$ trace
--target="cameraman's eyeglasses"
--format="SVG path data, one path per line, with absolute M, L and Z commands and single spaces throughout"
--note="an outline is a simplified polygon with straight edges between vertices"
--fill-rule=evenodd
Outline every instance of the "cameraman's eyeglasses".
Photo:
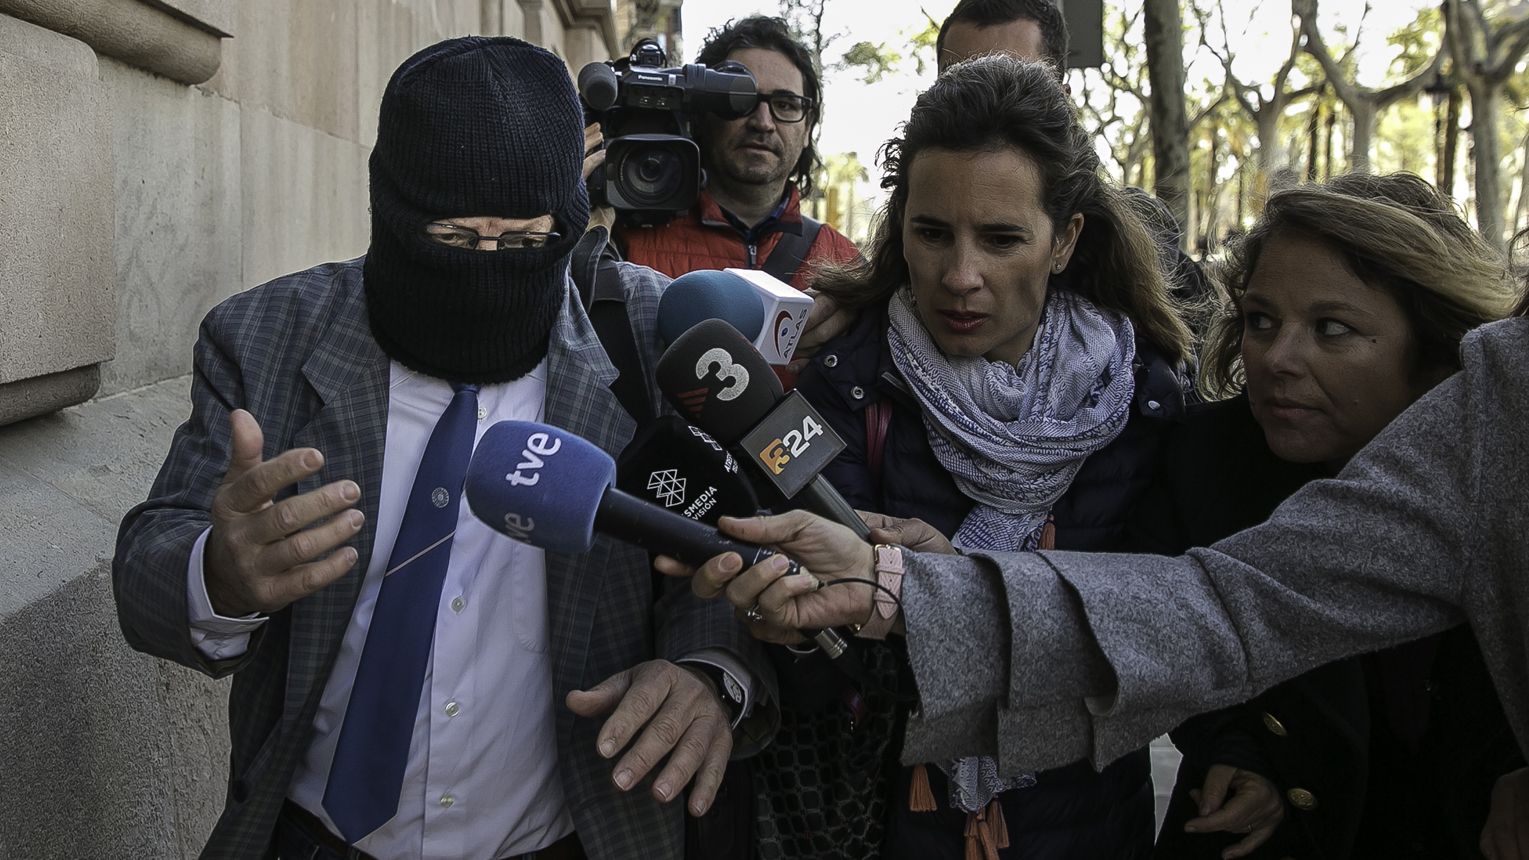
M 497 236 L 484 236 L 471 229 L 445 223 L 433 222 L 425 226 L 425 234 L 430 240 L 449 247 L 468 249 L 477 249 L 482 241 L 495 241 L 495 251 L 535 249 L 554 243 L 561 237 L 558 232 L 508 231 Z
M 813 100 L 789 91 L 780 90 L 772 92 L 762 92 L 758 94 L 759 102 L 768 104 L 770 113 L 775 122 L 794 123 L 802 121 L 813 106 Z

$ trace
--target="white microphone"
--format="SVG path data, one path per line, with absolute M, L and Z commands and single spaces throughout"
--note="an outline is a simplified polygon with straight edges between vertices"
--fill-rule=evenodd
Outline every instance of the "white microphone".
M 784 365 L 790 363 L 803 331 L 813 303 L 812 298 L 763 271 L 749 269 L 730 268 L 723 270 L 749 283 L 764 307 L 764 323 L 753 344 L 771 365 Z

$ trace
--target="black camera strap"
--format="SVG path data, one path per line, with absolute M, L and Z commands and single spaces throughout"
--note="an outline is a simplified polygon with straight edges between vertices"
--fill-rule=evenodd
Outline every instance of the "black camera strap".
M 801 233 L 781 231 L 779 240 L 769 256 L 761 267 L 764 272 L 787 284 L 791 283 L 804 263 L 823 225 L 822 222 L 805 215 L 801 215 Z

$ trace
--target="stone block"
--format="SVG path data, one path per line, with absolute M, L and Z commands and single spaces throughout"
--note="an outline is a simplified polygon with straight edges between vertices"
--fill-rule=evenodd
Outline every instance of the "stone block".
M 189 412 L 189 376 L 0 429 L 0 559 L 0 654 L 0 748 L 6 751 L 0 783 L 0 858 L 196 857 L 221 808 L 227 764 L 226 685 L 129 650 L 117 625 L 109 573 L 120 516 L 146 496 L 176 427 Z
M 591 62 L 608 61 L 612 58 L 603 34 L 600 30 L 592 26 L 581 26 L 568 29 L 563 35 L 564 57 L 574 75 L 585 65 Z
M 368 146 L 375 144 L 379 104 L 388 80 L 402 62 L 420 49 L 450 37 L 487 32 L 480 0 L 453 0 L 449 2 L 432 3 L 416 2 L 363 3 L 358 10 L 357 66 L 358 70 L 356 107 L 360 142 Z M 499 4 L 506 7 L 500 19 L 510 14 L 507 8 L 517 5 L 511 0 Z M 515 34 L 518 30 L 506 30 L 500 32 Z
M 243 223 L 242 266 L 244 285 L 251 286 L 326 261 L 349 259 L 364 254 L 369 238 L 367 148 L 247 106 L 241 110 L 242 192 Z
M 107 560 L 102 559 L 55 592 L 0 621 L 0 648 L 8 656 L 0 675 L 0 748 L 7 750 L 5 767 L 0 769 L 0 855 L 33 860 L 122 857 L 195 858 L 221 809 L 228 745 L 222 702 L 227 688 L 183 668 L 171 667 L 127 647 L 116 622 Z
M 186 84 L 197 84 L 208 80 L 218 69 L 222 52 L 221 39 L 226 33 L 192 14 L 166 6 L 166 0 L 0 0 L 0 14 L 9 15 L 82 41 L 100 53 Z M 199 5 L 206 0 L 176 0 L 189 7 Z
M 112 358 L 115 308 L 113 260 L 114 213 L 112 175 L 111 125 L 93 51 L 83 43 L 0 14 L 0 153 L 0 224 L 10 225 L 0 255 L 0 383 L 66 371 Z
M 0 384 L 0 426 L 43 415 L 88 399 L 99 390 L 101 378 L 100 365 L 94 364 L 59 372 Z
M 206 85 L 247 108 L 260 107 L 278 116 L 350 141 L 358 140 L 356 100 L 357 68 L 357 0 L 267 0 L 257 3 L 239 3 L 239 18 L 220 71 Z
M 44 597 L 112 553 L 117 523 L 129 508 L 143 500 L 168 451 L 173 430 L 190 415 L 189 377 L 184 377 L 117 397 L 104 398 L 0 429 L 0 557 L 7 561 L 0 569 L 0 618 Z
M 226 36 L 236 35 L 237 23 L 237 4 L 229 4 L 220 0 L 153 0 L 158 4 L 168 8 L 180 16 L 194 20 L 201 28 Z
M 242 233 L 239 106 L 203 89 L 185 87 L 112 60 L 103 58 L 101 74 L 112 116 L 116 201 L 116 281 L 117 287 L 116 358 L 103 366 L 102 394 L 110 394 L 190 372 L 196 329 L 207 309 L 244 286 L 241 268 Z

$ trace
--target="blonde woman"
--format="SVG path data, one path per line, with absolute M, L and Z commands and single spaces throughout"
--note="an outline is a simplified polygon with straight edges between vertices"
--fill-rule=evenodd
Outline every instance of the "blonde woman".
M 1210 544 L 1265 520 L 1279 503 L 1311 479 L 1333 475 L 1411 403 L 1460 368 L 1460 340 L 1468 330 L 1510 314 L 1518 294 L 1500 255 L 1487 246 L 1436 190 L 1415 175 L 1346 176 L 1277 193 L 1256 225 L 1236 244 L 1222 277 L 1230 299 L 1208 333 L 1201 383 L 1209 395 L 1227 398 L 1196 407 L 1168 444 L 1152 491 L 1132 524 L 1132 549 L 1172 554 Z M 1332 663 L 1287 682 L 1246 705 L 1192 719 L 1173 734 L 1185 757 L 1157 849 L 1158 857 L 1187 858 L 1376 856 L 1389 858 L 1474 856 L 1486 826 L 1494 780 L 1523 765 L 1469 628 L 1462 626 L 1438 636 L 1368 656 Z

